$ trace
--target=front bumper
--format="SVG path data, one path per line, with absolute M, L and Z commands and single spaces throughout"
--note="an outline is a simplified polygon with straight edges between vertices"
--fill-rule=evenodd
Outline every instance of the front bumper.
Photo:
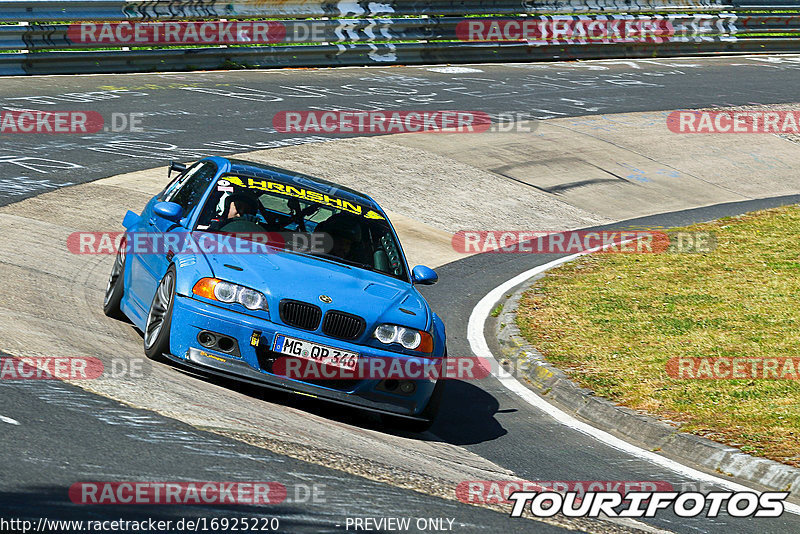
M 416 390 L 410 395 L 389 392 L 380 387 L 381 380 L 369 378 L 350 381 L 346 384 L 336 383 L 327 384 L 323 381 L 306 382 L 270 373 L 268 365 L 264 365 L 265 357 L 277 333 L 358 353 L 361 358 L 389 358 L 403 360 L 411 357 L 362 345 L 357 345 L 322 335 L 236 312 L 181 295 L 176 295 L 173 310 L 171 334 L 171 354 L 166 355 L 173 361 L 190 368 L 254 384 L 301 394 L 370 411 L 423 421 L 420 416 L 432 394 L 435 382 L 427 379 L 415 380 Z M 226 354 L 201 347 L 196 338 L 203 329 L 232 337 L 238 344 L 238 355 Z

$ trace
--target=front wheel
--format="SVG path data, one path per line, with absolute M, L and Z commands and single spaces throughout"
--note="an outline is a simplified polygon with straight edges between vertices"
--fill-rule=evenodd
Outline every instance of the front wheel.
M 126 256 L 125 251 L 125 242 L 123 241 L 120 245 L 108 280 L 104 298 L 103 310 L 105 315 L 117 319 L 126 319 L 120 308 L 121 301 L 124 294 L 124 273 Z
M 148 316 L 144 334 L 144 351 L 147 357 L 156 361 L 165 361 L 163 354 L 170 352 L 170 335 L 172 315 L 175 295 L 176 275 L 174 266 L 170 266 L 167 272 L 160 282 L 153 299 Z

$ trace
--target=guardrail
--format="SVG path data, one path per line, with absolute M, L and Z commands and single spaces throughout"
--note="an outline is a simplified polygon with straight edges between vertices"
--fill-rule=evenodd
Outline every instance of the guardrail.
M 150 20 L 179 20 L 225 18 L 229 19 L 263 17 L 286 18 L 339 17 L 386 17 L 431 15 L 450 16 L 485 14 L 520 14 L 614 12 L 694 11 L 728 9 L 734 8 L 735 4 L 725 0 L 536 0 L 498 1 L 468 0 L 399 0 L 379 2 L 324 0 L 196 0 L 184 1 L 162 0 L 130 1 L 80 0 L 50 1 L 46 0 L 29 0 L 25 1 L 0 1 L 0 12 L 5 21 L 115 20 L 129 19 Z
M 402 0 L 375 2 L 310 0 L 166 1 L 48 0 L 0 1 L 0 74 L 115 72 L 251 67 L 445 63 L 668 56 L 725 53 L 800 52 L 800 3 L 783 0 L 628 0 L 498 1 Z

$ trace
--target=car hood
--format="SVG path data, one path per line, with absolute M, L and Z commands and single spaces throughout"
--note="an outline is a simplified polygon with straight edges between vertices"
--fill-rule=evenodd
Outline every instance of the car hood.
M 215 277 L 260 291 L 268 298 L 271 317 L 276 320 L 279 302 L 283 299 L 291 299 L 311 303 L 320 307 L 323 312 L 333 309 L 364 317 L 368 327 L 383 323 L 397 324 L 424 330 L 429 330 L 431 318 L 428 305 L 413 285 L 382 274 L 327 260 L 289 252 L 280 251 L 268 254 L 206 254 Z M 331 303 L 325 303 L 320 300 L 321 294 L 330 297 Z

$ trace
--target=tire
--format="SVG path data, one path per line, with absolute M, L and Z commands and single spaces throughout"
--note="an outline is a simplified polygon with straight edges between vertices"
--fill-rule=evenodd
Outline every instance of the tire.
M 123 241 L 120 246 L 114 261 L 107 285 L 104 298 L 103 310 L 105 315 L 112 318 L 123 320 L 127 319 L 119 306 L 124 295 L 124 273 L 126 257 L 125 249 L 126 243 Z
M 385 424 L 399 430 L 415 433 L 421 433 L 427 431 L 433 424 L 437 416 L 443 395 L 445 384 L 445 380 L 440 378 L 436 384 L 427 405 L 420 415 L 425 420 L 412 420 L 394 416 L 386 415 L 382 416 Z
M 170 335 L 172 315 L 175 297 L 176 273 L 174 265 L 170 267 L 158 285 L 151 305 L 144 332 L 144 338 L 143 342 L 145 355 L 150 359 L 156 361 L 166 361 L 163 354 L 170 352 Z

